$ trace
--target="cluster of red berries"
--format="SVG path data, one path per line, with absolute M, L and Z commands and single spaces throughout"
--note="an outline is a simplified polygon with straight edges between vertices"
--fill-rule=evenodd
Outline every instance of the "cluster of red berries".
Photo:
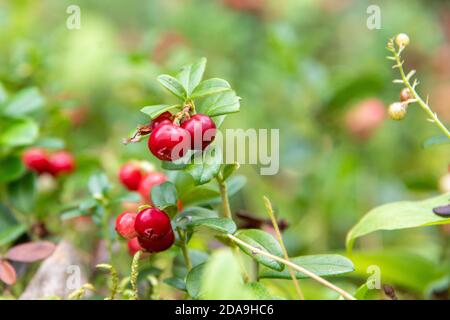
M 134 255 L 138 250 L 144 250 L 153 253 L 164 251 L 171 247 L 175 240 L 174 232 L 171 225 L 169 216 L 163 211 L 156 208 L 147 208 L 140 211 L 138 214 L 126 211 L 120 214 L 116 219 L 115 230 L 123 237 L 129 240 L 128 243 L 128 247 L 130 254 Z
M 173 161 L 183 157 L 189 150 L 203 150 L 214 140 L 216 133 L 216 126 L 212 119 L 206 115 L 202 114 L 196 114 L 192 116 L 187 116 L 177 124 L 174 120 L 174 116 L 169 112 L 164 112 L 152 121 L 151 126 L 152 131 L 148 140 L 148 148 L 158 159 L 166 161 Z
M 138 191 L 141 196 L 146 203 L 151 203 L 150 194 L 151 189 L 155 186 L 167 181 L 166 175 L 160 172 L 152 171 L 145 168 L 140 162 L 136 161 L 130 161 L 122 166 L 119 171 L 119 179 L 126 188 L 131 191 Z
M 24 164 L 28 169 L 38 173 L 39 174 L 48 173 L 54 176 L 66 173 L 72 172 L 75 168 L 75 162 L 74 158 L 71 153 L 65 151 L 61 151 L 50 153 L 46 150 L 41 148 L 30 148 L 24 152 L 22 156 L 22 160 Z

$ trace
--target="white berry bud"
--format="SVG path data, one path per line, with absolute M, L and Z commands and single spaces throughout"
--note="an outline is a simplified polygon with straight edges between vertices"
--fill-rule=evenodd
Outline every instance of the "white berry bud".
M 391 119 L 396 120 L 402 120 L 405 116 L 407 112 L 407 109 L 405 104 L 400 102 L 395 102 L 390 105 L 388 109 L 388 113 Z
M 408 35 L 404 33 L 401 33 L 396 36 L 395 41 L 398 47 L 406 47 L 410 42 L 409 36 Z

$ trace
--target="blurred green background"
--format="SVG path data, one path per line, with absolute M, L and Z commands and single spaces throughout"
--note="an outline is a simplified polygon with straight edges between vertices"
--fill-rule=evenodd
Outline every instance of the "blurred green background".
M 77 157 L 80 171 L 64 185 L 68 199 L 81 192 L 89 174 L 102 167 L 115 183 L 118 166 L 129 159 L 145 159 L 158 164 L 150 154 L 145 143 L 123 146 L 120 141 L 148 119 L 138 111 L 142 106 L 164 102 L 171 98 L 157 83 L 156 76 L 161 73 L 174 73 L 183 65 L 204 56 L 208 58 L 207 77 L 217 76 L 227 79 L 241 98 L 241 113 L 227 117 L 224 126 L 231 128 L 280 128 L 280 172 L 274 176 L 260 176 L 258 166 L 245 165 L 239 171 L 248 177 L 247 187 L 232 199 L 232 207 L 265 217 L 261 195 L 270 197 L 278 213 L 290 225 L 284 234 L 290 255 L 344 251 L 345 233 L 371 208 L 390 201 L 422 199 L 440 192 L 439 181 L 448 171 L 450 156 L 448 145 L 422 148 L 423 141 L 437 133 L 418 106 L 411 107 L 405 120 L 398 123 L 385 118 L 384 108 L 398 99 L 400 86 L 391 82 L 398 75 L 392 69 L 385 46 L 388 39 L 401 31 L 407 33 L 412 41 L 405 54 L 407 68 L 417 68 L 420 81 L 419 92 L 430 95 L 430 103 L 446 124 L 450 121 L 450 5 L 446 1 L 284 0 L 232 0 L 70 1 L 56 0 L 30 1 L 0 1 L 0 80 L 5 92 L 15 92 L 25 87 L 36 86 L 46 99 L 44 108 L 36 115 L 41 127 L 40 138 L 59 137 Z M 442 229 L 430 228 L 369 235 L 358 241 L 358 247 L 367 250 L 381 250 L 388 247 L 414 252 L 433 261 L 439 259 Z M 70 30 L 66 26 L 68 6 L 74 4 L 81 8 L 81 29 Z M 366 25 L 368 5 L 378 5 L 381 11 L 381 29 L 370 30 Z M 370 111 L 357 113 L 358 107 Z

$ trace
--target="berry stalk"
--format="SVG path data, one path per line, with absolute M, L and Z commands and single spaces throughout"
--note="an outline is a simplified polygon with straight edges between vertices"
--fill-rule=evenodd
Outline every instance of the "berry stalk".
M 409 42 L 409 37 L 407 41 L 400 38 L 407 37 L 405 34 L 399 34 L 396 39 L 397 44 L 399 48 L 397 51 L 394 45 L 394 39 L 390 39 L 387 45 L 387 49 L 393 54 L 393 57 L 389 57 L 387 58 L 393 60 L 397 63 L 392 68 L 398 68 L 401 76 L 401 80 L 394 80 L 395 83 L 402 83 L 409 89 L 411 97 L 406 103 L 417 102 L 422 109 L 426 112 L 429 117 L 429 121 L 435 123 L 440 130 L 450 139 L 450 131 L 446 127 L 440 120 L 435 112 L 433 112 L 431 108 L 428 104 L 428 98 L 426 103 L 417 92 L 415 89 L 419 82 L 415 79 L 412 85 L 410 82 L 410 78 L 414 75 L 415 71 L 413 70 L 406 75 L 404 71 L 403 66 L 404 61 L 401 60 L 401 53 L 406 46 Z

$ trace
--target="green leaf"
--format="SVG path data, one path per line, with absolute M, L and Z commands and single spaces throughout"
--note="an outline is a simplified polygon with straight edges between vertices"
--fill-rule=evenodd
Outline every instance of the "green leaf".
M 40 108 L 44 105 L 45 101 L 43 97 L 40 93 L 38 89 L 34 87 L 30 87 L 32 88 L 27 88 L 22 90 L 14 96 L 5 108 L 3 112 L 8 115 L 15 116 L 22 116 L 35 111 Z
M 277 256 L 281 258 L 283 257 L 283 253 L 280 245 L 273 236 L 261 230 L 255 229 L 245 229 L 237 232 L 236 237 L 247 243 L 252 246 L 271 254 Z M 243 252 L 251 257 L 261 264 L 275 270 L 280 271 L 284 270 L 284 264 L 267 257 L 259 254 L 255 254 L 249 249 L 237 243 L 237 244 Z
M 200 297 L 201 280 L 203 275 L 204 268 L 206 264 L 207 263 L 203 263 L 199 265 L 198 265 L 190 270 L 186 277 L 186 289 L 188 293 L 192 298 L 197 299 Z
M 197 219 L 191 222 L 189 226 L 194 229 L 205 228 L 206 228 L 215 232 L 229 234 L 233 234 L 236 230 L 237 229 L 236 225 L 232 219 L 226 218 L 204 218 L 202 219 Z
M 107 192 L 111 187 L 107 176 L 103 173 L 96 173 L 89 178 L 88 184 L 88 188 L 90 192 L 93 196 L 105 195 Z
M 189 164 L 185 169 L 193 178 L 196 185 L 200 185 L 204 184 L 208 182 L 216 176 L 219 172 L 221 166 L 222 160 L 222 153 L 220 148 L 215 145 L 211 145 L 201 154 L 193 159 L 192 163 Z
M 164 112 L 169 111 L 175 109 L 179 109 L 182 107 L 179 105 L 174 105 L 163 104 L 159 105 L 155 105 L 147 106 L 143 107 L 140 111 L 145 114 L 149 116 L 152 119 L 154 119 Z
M 201 81 L 206 67 L 207 59 L 202 57 L 198 62 L 183 67 L 177 77 L 187 92 L 187 96 L 189 96 Z
M 203 113 L 211 117 L 214 117 L 227 114 L 239 112 L 240 108 L 240 97 L 237 96 L 235 92 L 230 90 L 209 96 L 200 103 L 198 108 L 198 112 Z
M 448 144 L 450 144 L 450 138 L 446 136 L 442 135 L 437 135 L 427 139 L 423 144 L 423 148 L 428 148 L 435 145 Z
M 266 286 L 260 282 L 252 282 L 250 283 L 246 283 L 245 286 L 247 288 L 251 291 L 256 300 L 280 300 L 280 298 L 278 297 L 272 296 Z
M 26 230 L 26 226 L 23 224 L 17 224 L 1 231 L 0 234 L 0 246 L 3 246 L 14 241 L 20 237 Z
M 0 118 L 0 144 L 13 147 L 20 146 L 25 146 L 33 143 L 36 139 L 38 135 L 39 129 L 36 123 L 32 119 L 24 118 L 6 118 L 2 117 L 4 118 Z
M 153 187 L 151 190 L 151 198 L 154 205 L 155 206 L 163 210 L 167 208 L 174 207 L 176 213 L 177 207 L 177 202 L 178 198 L 177 191 L 174 184 L 171 182 L 165 182 Z
M 175 78 L 169 75 L 164 74 L 157 77 L 158 80 L 166 89 L 177 97 L 182 100 L 186 100 L 185 99 L 187 95 L 186 91 L 181 83 Z
M 187 291 L 185 282 L 182 279 L 174 277 L 164 278 L 163 282 L 172 287 L 179 290 L 183 291 Z
M 433 207 L 444 205 L 449 203 L 450 193 L 444 195 L 421 201 L 404 201 L 391 203 L 380 206 L 370 211 L 351 229 L 347 235 L 346 244 L 348 250 L 351 251 L 355 240 L 359 237 L 380 230 L 394 230 L 450 223 L 450 218 L 443 218 L 436 215 L 432 212 Z
M 201 204 L 208 203 L 209 201 L 220 198 L 220 192 L 216 185 L 208 184 L 203 184 L 205 185 L 198 186 L 191 189 L 187 192 L 185 192 L 181 198 L 183 205 L 188 206 L 186 205 Z
M 75 208 L 67 210 L 63 212 L 62 211 L 61 218 L 63 220 L 67 220 L 82 216 L 87 215 L 88 215 L 88 213 L 87 211 L 83 211 L 78 208 Z
M 20 179 L 13 182 L 9 184 L 7 190 L 9 198 L 14 207 L 27 214 L 30 214 L 33 208 L 35 203 L 36 187 L 36 178 L 35 173 L 29 172 Z
M 181 252 L 173 259 L 172 272 L 173 277 L 179 278 L 181 279 L 185 279 L 188 273 L 186 265 L 183 254 Z M 203 251 L 193 249 L 189 249 L 188 252 L 192 266 L 193 268 L 207 261 L 208 257 L 207 253 Z
M 238 192 L 246 185 L 247 181 L 246 177 L 241 175 L 237 176 L 234 176 L 228 179 L 226 183 L 227 184 L 228 196 L 230 197 L 237 193 Z
M 292 262 L 312 272 L 317 275 L 322 277 L 339 275 L 351 272 L 354 270 L 354 265 L 349 259 L 341 255 L 329 254 L 322 255 L 312 255 L 289 258 Z M 292 279 L 287 268 L 281 272 L 275 271 L 265 267 L 262 267 L 259 274 L 260 278 Z M 299 279 L 310 278 L 307 275 L 298 271 L 294 270 L 296 278 Z
M 0 183 L 4 183 L 7 182 L 12 181 L 20 177 L 25 172 L 25 168 L 20 157 L 11 155 L 5 158 L 0 159 Z
M 234 163 L 232 164 L 225 164 L 223 167 L 222 172 L 222 176 L 223 180 L 227 180 L 235 171 L 239 169 L 240 165 L 239 163 Z
M 198 220 L 208 218 L 217 218 L 219 214 L 215 211 L 208 209 L 200 207 L 191 207 L 184 210 L 176 216 L 174 220 L 177 226 L 183 229 L 186 229 L 192 225 L 192 222 Z
M 218 250 L 213 253 L 209 260 L 196 277 L 196 280 L 201 282 L 200 290 L 198 292 L 197 296 L 203 299 L 218 300 L 224 300 L 235 299 L 239 300 L 246 299 L 254 299 L 251 290 L 247 288 L 243 282 L 240 265 L 236 258 L 228 248 L 226 249 Z
M 218 78 L 213 78 L 201 82 L 195 89 L 190 96 L 190 98 L 194 99 L 195 98 L 199 98 L 218 93 L 226 91 L 231 90 L 231 88 L 229 84 L 226 80 Z

